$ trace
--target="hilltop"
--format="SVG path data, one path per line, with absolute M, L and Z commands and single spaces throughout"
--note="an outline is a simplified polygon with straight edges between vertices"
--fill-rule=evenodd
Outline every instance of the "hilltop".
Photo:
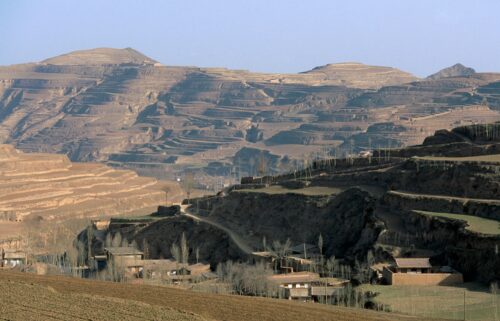
M 433 79 L 433 80 L 442 78 L 453 77 L 461 77 L 473 75 L 476 71 L 472 68 L 467 67 L 459 63 L 458 63 L 454 65 L 443 69 L 427 77 L 429 79 Z
M 304 72 L 304 74 L 320 74 L 324 76 L 324 79 L 333 81 L 337 80 L 339 85 L 343 85 L 351 87 L 364 88 L 369 88 L 387 86 L 413 82 L 418 80 L 418 78 L 411 74 L 391 67 L 371 66 L 356 62 L 345 62 L 325 65 L 316 67 L 309 71 Z
M 114 65 L 125 64 L 152 64 L 157 63 L 156 61 L 131 48 L 120 49 L 108 48 L 95 48 L 97 49 L 75 51 L 55 57 L 44 60 L 41 62 L 42 64 L 59 65 L 103 65 L 110 64 Z

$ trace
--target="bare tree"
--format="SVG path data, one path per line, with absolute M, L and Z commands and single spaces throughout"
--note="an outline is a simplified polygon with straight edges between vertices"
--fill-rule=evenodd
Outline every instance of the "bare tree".
M 183 182 L 183 186 L 187 196 L 188 203 L 189 205 L 192 190 L 194 186 L 194 173 L 190 171 L 186 173 Z
M 318 239 L 318 247 L 321 255 L 323 255 L 323 238 L 321 233 L 320 232 Z
M 120 232 L 117 232 L 114 236 L 112 240 L 112 246 L 115 247 L 119 247 L 121 245 L 122 241 L 122 237 Z
M 170 248 L 170 251 L 172 256 L 176 262 L 180 262 L 181 260 L 181 255 L 179 246 L 175 243 L 173 243 Z
M 181 254 L 181 263 L 188 264 L 189 253 L 189 249 L 185 235 L 184 231 L 182 234 L 180 246 Z
M 163 191 L 165 194 L 165 206 L 169 207 L 167 206 L 169 206 L 168 201 L 168 195 L 170 191 L 170 188 L 168 186 L 164 186 L 166 187 L 163 187 Z

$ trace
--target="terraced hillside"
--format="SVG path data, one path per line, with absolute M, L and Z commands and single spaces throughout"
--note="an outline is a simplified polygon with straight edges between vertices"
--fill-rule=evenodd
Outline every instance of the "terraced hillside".
M 35 63 L 0 67 L 0 142 L 12 144 L 24 151 L 66 153 L 72 161 L 101 161 L 116 167 L 133 168 L 146 175 L 173 178 L 188 168 L 208 177 L 201 185 L 214 185 L 210 177 L 254 175 L 261 171 L 274 172 L 288 170 L 307 159 L 322 155 L 340 155 L 380 147 L 396 147 L 419 143 L 437 129 L 444 129 L 463 124 L 500 120 L 499 88 L 500 74 L 472 72 L 464 67 L 441 72 L 438 77 L 421 80 L 408 73 L 389 67 L 369 66 L 358 63 L 329 64 L 298 74 L 269 74 L 219 68 L 176 67 L 164 66 L 132 49 L 101 48 L 74 52 Z M 246 151 L 251 162 L 239 162 L 237 155 L 242 150 Z M 256 166 L 264 151 L 269 154 L 265 166 Z
M 326 159 L 315 161 L 309 168 L 278 176 L 270 176 L 244 180 L 244 184 L 233 186 L 216 196 L 193 200 L 190 210 L 207 222 L 214 222 L 230 230 L 256 250 L 261 249 L 263 237 L 269 242 L 290 240 L 292 245 L 315 244 L 320 233 L 324 241 L 323 254 L 342 259 L 356 267 L 357 263 L 365 261 L 370 251 L 375 258 L 375 263 L 387 264 L 395 257 L 414 256 L 429 256 L 435 265 L 449 265 L 463 273 L 466 280 L 476 280 L 487 284 L 500 280 L 500 181 L 500 123 L 495 124 L 458 127 L 451 131 L 440 131 L 427 139 L 424 145 L 400 149 L 376 151 L 374 157 L 347 159 Z
M 231 295 L 216 295 L 163 287 L 114 283 L 63 277 L 40 276 L 24 273 L 15 273 L 0 270 L 0 317 L 9 320 L 73 320 L 77 319 L 96 320 L 245 320 L 264 320 L 275 321 L 282 320 L 301 321 L 306 319 L 317 320 L 334 320 L 345 321 L 358 320 L 375 321 L 408 320 L 418 321 L 429 320 L 425 318 L 329 306 L 325 305 Z
M 127 170 L 117 170 L 101 164 L 93 163 L 73 163 L 64 155 L 33 153 L 23 153 L 8 145 L 0 145 L 0 232 L 0 242 L 24 235 L 22 228 L 40 221 L 47 225 L 53 225 L 66 220 L 82 219 L 87 220 L 93 217 L 99 217 L 123 214 L 148 213 L 155 209 L 158 205 L 165 202 L 165 194 L 163 190 L 168 184 L 148 177 L 139 177 L 135 172 Z M 182 197 L 180 188 L 169 182 L 170 198 Z

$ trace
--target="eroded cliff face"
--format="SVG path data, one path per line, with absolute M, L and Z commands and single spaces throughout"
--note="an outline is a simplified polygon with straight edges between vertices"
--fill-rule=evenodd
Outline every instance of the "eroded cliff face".
M 377 237 L 382 227 L 380 223 L 373 214 L 374 206 L 374 199 L 367 193 L 358 189 L 350 189 L 336 196 L 309 196 L 297 194 L 270 194 L 255 192 L 234 191 L 225 197 L 207 198 L 194 203 L 193 209 L 200 208 L 199 212 L 205 214 L 207 218 L 219 222 L 230 229 L 252 242 L 253 246 L 258 249 L 262 248 L 262 239 L 265 237 L 269 245 L 274 241 L 284 242 L 289 238 L 293 245 L 305 243 L 317 244 L 320 233 L 324 240 L 324 255 L 351 259 L 358 257 L 364 257 Z
M 416 236 L 416 245 L 433 249 L 440 249 L 440 254 L 433 259 L 441 265 L 450 265 L 463 273 L 466 280 L 477 280 L 487 284 L 493 281 L 500 279 L 500 257 L 499 253 L 500 241 L 500 236 L 483 235 L 467 231 L 463 221 L 455 221 L 447 219 L 426 216 L 411 212 L 405 212 L 403 218 L 407 229 Z

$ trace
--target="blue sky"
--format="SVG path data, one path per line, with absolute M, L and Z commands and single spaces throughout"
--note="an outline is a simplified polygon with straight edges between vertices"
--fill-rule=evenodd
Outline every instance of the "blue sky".
M 133 48 L 167 65 L 185 65 L 209 67 L 223 67 L 274 72 L 295 72 L 304 71 L 323 64 L 347 61 L 357 61 L 369 64 L 392 66 L 423 76 L 458 62 L 482 71 L 500 71 L 500 1 L 426 0 L 412 1 L 380 0 L 376 1 L 292 0 L 177 0 L 151 1 L 113 0 L 44 0 L 0 0 L 0 65 L 37 61 L 74 50 L 100 47 Z

